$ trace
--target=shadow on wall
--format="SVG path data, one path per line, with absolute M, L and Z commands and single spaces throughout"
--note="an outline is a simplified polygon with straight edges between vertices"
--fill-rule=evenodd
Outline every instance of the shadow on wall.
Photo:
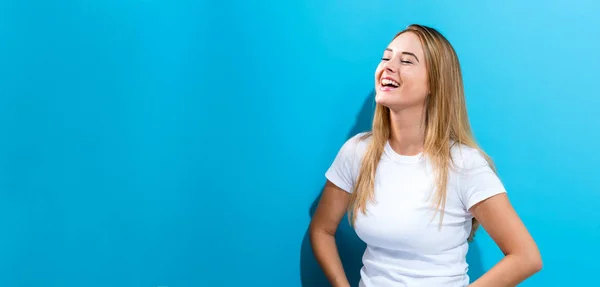
M 467 261 L 469 265 L 469 269 L 468 274 L 470 278 L 471 282 L 472 282 L 481 276 L 485 271 L 482 262 L 481 254 L 480 249 L 477 242 L 477 235 L 472 243 L 470 243 L 469 250 L 467 256 Z
M 344 216 L 336 234 L 336 241 L 340 256 L 347 276 L 351 286 L 358 286 L 362 264 L 361 260 L 366 246 L 358 237 L 349 224 L 347 216 Z M 313 254 L 309 236 L 307 228 L 302 242 L 301 251 L 301 281 L 303 287 L 327 287 L 331 286 L 324 275 Z M 374 98 L 375 94 L 373 90 L 365 100 L 353 126 L 347 135 L 347 139 L 361 132 L 371 130 L 371 126 L 374 109 Z M 313 202 L 309 210 L 309 214 L 311 219 L 316 209 L 320 198 L 320 194 Z
M 349 224 L 348 218 L 345 216 L 342 220 L 336 234 L 336 241 L 340 256 L 347 276 L 351 286 L 358 286 L 360 279 L 360 270 L 362 266 L 361 260 L 366 246 L 358 237 Z M 303 287 L 327 287 L 332 285 L 327 280 L 313 254 L 307 227 L 302 243 L 301 250 L 301 281 Z M 361 132 L 370 131 L 374 112 L 375 102 L 374 104 L 375 91 L 372 91 L 365 100 L 357 117 L 354 125 L 347 135 L 347 139 Z M 480 277 L 484 272 L 481 259 L 480 251 L 475 240 L 470 246 L 469 252 L 467 256 L 467 260 L 469 264 L 469 275 L 472 281 Z M 309 210 L 309 214 L 311 219 L 316 209 L 320 198 L 320 194 L 312 203 Z

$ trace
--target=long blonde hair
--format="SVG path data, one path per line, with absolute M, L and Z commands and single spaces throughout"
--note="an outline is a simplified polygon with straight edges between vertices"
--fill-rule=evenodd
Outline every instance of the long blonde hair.
M 440 228 L 443 218 L 446 200 L 446 189 L 451 161 L 451 142 L 471 147 L 480 151 L 495 172 L 495 168 L 491 159 L 477 144 L 472 134 L 467 113 L 460 65 L 455 51 L 446 38 L 435 29 L 420 25 L 413 24 L 397 34 L 394 38 L 404 33 L 411 32 L 417 35 L 422 43 L 427 70 L 430 93 L 426 100 L 424 153 L 430 160 L 434 167 L 437 191 L 435 195 L 436 211 L 440 211 Z M 365 152 L 364 156 L 348 209 L 350 222 L 354 224 L 358 212 L 366 212 L 367 201 L 374 199 L 374 186 L 376 170 L 391 132 L 390 121 L 390 109 L 377 103 L 375 110 L 371 131 L 363 137 L 372 137 Z M 473 218 L 473 226 L 468 241 L 472 240 L 479 225 L 477 220 Z

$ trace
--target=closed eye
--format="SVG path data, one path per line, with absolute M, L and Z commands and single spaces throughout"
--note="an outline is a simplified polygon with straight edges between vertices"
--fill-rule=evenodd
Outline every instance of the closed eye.
M 410 61 L 401 61 L 401 63 L 406 64 L 414 64 Z M 388 61 L 391 59 L 389 58 L 384 58 L 386 57 L 380 59 L 383 61 Z

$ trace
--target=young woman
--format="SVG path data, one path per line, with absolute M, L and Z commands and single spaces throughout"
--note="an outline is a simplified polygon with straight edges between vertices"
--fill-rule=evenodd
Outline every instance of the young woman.
M 466 109 L 460 65 L 454 50 L 446 38 L 434 29 L 420 25 L 412 25 L 397 35 L 385 50 L 375 73 L 376 105 L 372 131 L 354 136 L 343 145 L 326 174 L 327 182 L 310 227 L 310 238 L 315 256 L 332 286 L 349 286 L 337 249 L 334 237 L 339 223 L 347 211 L 357 235 L 368 245 L 363 257 L 360 286 L 369 287 L 425 286 L 430 287 L 465 286 L 476 287 L 515 286 L 541 269 L 541 258 L 536 244 L 519 218 L 508 199 L 503 185 L 496 174 L 492 161 L 477 145 L 471 132 Z M 471 283 L 467 273 L 466 257 L 468 244 L 480 222 L 506 256 L 476 281 Z

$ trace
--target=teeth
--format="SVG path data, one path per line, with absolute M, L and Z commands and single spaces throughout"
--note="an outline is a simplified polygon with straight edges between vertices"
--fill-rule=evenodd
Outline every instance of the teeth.
M 389 79 L 384 79 L 381 81 L 382 85 L 390 85 L 390 84 L 395 86 L 398 87 L 399 85 L 399 83 L 393 80 Z

